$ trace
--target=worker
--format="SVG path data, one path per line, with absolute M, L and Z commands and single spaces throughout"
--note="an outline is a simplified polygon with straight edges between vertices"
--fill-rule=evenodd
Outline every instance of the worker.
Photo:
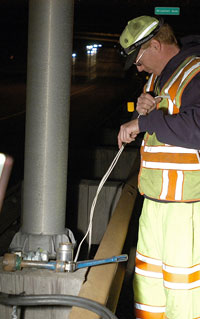
M 120 37 L 121 48 L 126 58 L 125 69 L 129 69 L 134 64 L 139 72 L 145 71 L 149 74 L 149 78 L 136 104 L 137 118 L 121 125 L 118 136 L 119 149 L 125 143 L 133 142 L 140 132 L 145 132 L 141 147 L 141 162 L 138 180 L 138 188 L 144 199 L 142 210 L 139 222 L 139 229 L 133 285 L 136 317 L 142 319 L 148 318 L 157 319 L 165 318 L 172 319 L 189 319 L 200 318 L 200 159 L 199 155 L 200 145 L 200 39 L 198 35 L 184 37 L 178 41 L 171 26 L 159 18 L 148 16 L 141 16 L 129 21 Z

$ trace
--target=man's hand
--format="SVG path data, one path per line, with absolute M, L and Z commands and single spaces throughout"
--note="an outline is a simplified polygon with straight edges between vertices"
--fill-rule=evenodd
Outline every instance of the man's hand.
M 159 96 L 159 98 L 153 97 L 148 93 L 142 93 L 138 99 L 137 100 L 136 108 L 137 112 L 141 115 L 146 115 L 152 111 L 152 110 L 156 108 L 157 104 L 160 103 L 161 99 Z
M 130 121 L 122 125 L 121 124 L 120 130 L 118 136 L 118 145 L 120 149 L 122 147 L 122 143 L 129 143 L 135 140 L 135 139 L 139 132 L 138 119 L 137 119 Z

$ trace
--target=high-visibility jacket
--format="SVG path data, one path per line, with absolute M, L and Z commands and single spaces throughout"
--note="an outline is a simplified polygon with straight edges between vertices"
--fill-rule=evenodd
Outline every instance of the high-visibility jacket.
M 199 185 L 200 177 L 200 161 L 199 150 L 176 146 L 163 143 L 158 140 L 155 133 L 151 135 L 146 132 L 141 148 L 141 166 L 139 176 L 139 188 L 140 192 L 150 198 L 165 201 L 188 202 L 200 200 L 200 189 Z M 146 85 L 145 92 L 153 91 L 160 96 L 165 96 L 157 106 L 158 109 L 162 109 L 164 113 L 176 116 L 180 108 L 182 95 L 185 88 L 198 72 L 200 72 L 200 58 L 192 56 L 184 60 L 165 84 L 161 90 L 156 86 L 156 79 L 155 75 L 152 75 Z M 179 133 L 184 134 L 184 132 Z

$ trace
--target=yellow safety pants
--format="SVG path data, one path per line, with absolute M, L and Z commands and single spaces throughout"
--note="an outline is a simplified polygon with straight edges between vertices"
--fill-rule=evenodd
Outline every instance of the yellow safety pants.
M 139 319 L 195 319 L 200 318 L 200 202 L 192 203 L 160 203 L 145 199 L 139 223 L 139 232 L 134 279 L 134 293 L 136 318 Z

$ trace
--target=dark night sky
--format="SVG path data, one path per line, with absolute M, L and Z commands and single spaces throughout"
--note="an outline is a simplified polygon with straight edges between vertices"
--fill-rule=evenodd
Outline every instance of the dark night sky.
M 141 0 L 74 0 L 75 8 L 74 20 L 75 24 L 75 30 L 100 31 L 98 32 L 104 31 L 117 33 L 121 31 L 128 20 L 140 15 L 146 14 L 153 15 L 155 6 L 163 7 L 161 6 L 176 6 L 180 7 L 181 16 L 166 16 L 167 21 L 178 27 L 180 29 L 184 29 L 185 32 L 192 30 L 200 29 L 198 25 L 199 19 L 200 0 Z M 0 34 L 5 36 L 10 29 L 10 37 L 12 32 L 16 34 L 17 31 L 26 33 L 27 29 L 28 0 L 0 0 Z
M 74 21 L 74 32 L 79 31 L 115 33 L 120 34 L 125 26 L 128 20 L 140 15 L 154 15 L 154 8 L 157 6 L 169 6 L 169 0 L 75 0 Z M 20 57 L 23 58 L 26 56 L 28 24 L 28 0 L 0 0 L 0 39 L 1 43 L 0 54 L 0 63 L 4 62 L 3 57 L 20 52 Z M 200 4 L 200 0 L 171 0 L 172 6 L 180 6 L 180 16 L 164 16 L 165 20 L 170 23 L 177 33 L 181 35 L 192 33 L 200 33 L 199 14 Z
M 190 33 L 200 33 L 199 17 L 200 1 L 194 0 L 176 0 L 170 1 L 170 6 L 169 4 L 169 0 L 122 0 L 110 0 L 106 2 L 98 0 L 93 1 L 89 0 L 75 1 L 75 29 L 81 30 L 101 32 L 103 31 L 113 33 L 121 33 L 128 20 L 132 19 L 140 15 L 154 15 L 154 7 L 169 7 L 171 6 L 176 7 L 180 7 L 180 16 L 164 16 L 165 20 L 169 23 L 181 34 Z
M 183 29 L 187 31 L 189 29 L 194 30 L 200 28 L 197 23 L 199 22 L 199 18 L 200 0 L 118 0 L 74 0 L 75 10 L 74 18 L 76 30 L 84 29 L 91 31 L 104 31 L 117 33 L 121 31 L 128 20 L 140 15 L 146 14 L 153 15 L 155 7 L 171 6 L 180 7 L 181 16 L 166 16 L 166 19 L 174 25 L 179 25 L 179 29 Z M 7 30 L 13 28 L 14 32 L 27 30 L 28 0 L 0 0 L 0 25 L 1 27 L 0 32 L 6 34 Z

